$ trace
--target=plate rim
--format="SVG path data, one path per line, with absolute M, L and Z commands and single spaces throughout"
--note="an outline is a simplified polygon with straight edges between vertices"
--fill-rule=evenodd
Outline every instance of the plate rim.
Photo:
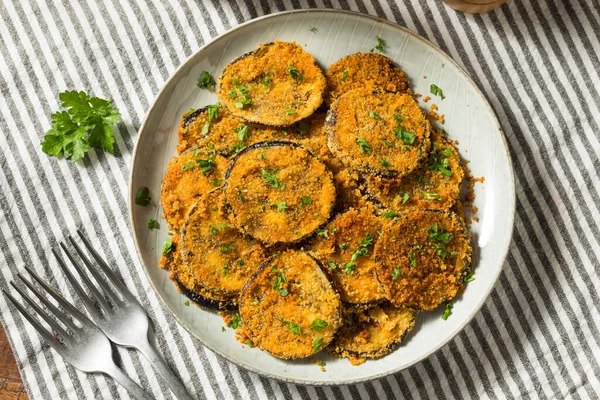
M 332 386 L 358 384 L 383 378 L 409 368 L 428 358 L 455 338 L 473 319 L 488 299 L 497 282 L 506 260 L 514 232 L 514 222 L 516 211 L 515 177 L 511 155 L 503 128 L 487 97 L 460 64 L 455 61 L 452 57 L 438 46 L 407 27 L 386 19 L 356 11 L 324 8 L 301 9 L 282 11 L 261 16 L 247 21 L 232 28 L 210 40 L 183 61 L 165 82 L 157 93 L 148 109 L 140 126 L 130 161 L 129 183 L 129 221 L 138 259 L 146 277 L 162 305 L 181 326 L 204 346 L 217 355 L 234 364 L 258 375 L 274 379 L 281 382 L 315 386 Z M 510 233 L 505 248 L 501 250 L 502 262 L 493 279 L 493 283 L 465 319 L 451 334 L 448 339 L 426 352 L 410 364 L 366 377 L 336 381 L 327 381 L 305 380 L 277 375 L 257 369 L 253 366 L 238 362 L 207 343 L 187 326 L 163 298 L 154 282 L 150 277 L 135 231 L 135 224 L 133 216 L 135 193 L 132 183 L 134 172 L 133 168 L 142 136 L 145 130 L 149 115 L 153 112 L 157 104 L 157 100 L 169 85 L 192 58 L 216 41 L 256 22 L 278 17 L 284 15 L 304 13 L 320 13 L 345 14 L 365 18 L 388 25 L 396 29 L 403 31 L 414 38 L 423 42 L 445 56 L 467 80 L 483 100 L 493 119 L 498 127 L 498 131 L 507 156 L 510 178 L 507 183 L 510 194 L 510 207 L 512 211 L 508 217 L 509 221 Z

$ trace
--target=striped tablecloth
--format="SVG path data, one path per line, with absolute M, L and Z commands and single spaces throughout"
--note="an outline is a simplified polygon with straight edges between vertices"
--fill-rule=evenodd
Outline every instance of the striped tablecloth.
M 401 397 L 448 398 L 594 398 L 600 389 L 600 179 L 600 2 L 596 0 L 513 0 L 488 15 L 465 15 L 449 9 L 440 1 L 347 0 L 259 1 L 94 0 L 82 1 L 7 0 L 0 3 L 0 287 L 5 288 L 25 264 L 31 266 L 66 293 L 68 289 L 49 250 L 65 234 L 83 226 L 111 262 L 118 260 L 126 285 L 143 287 L 141 302 L 151 314 L 162 351 L 197 398 L 314 398 L 392 399 Z M 463 332 L 430 358 L 396 375 L 360 385 L 339 387 L 302 387 L 261 378 L 221 359 L 191 338 L 161 306 L 140 268 L 128 223 L 128 177 L 132 151 L 141 120 L 157 92 L 176 67 L 209 40 L 232 27 L 263 14 L 300 7 L 334 7 L 360 11 L 398 22 L 436 43 L 464 67 L 488 97 L 506 133 L 516 175 L 517 211 L 513 242 L 500 279 L 485 305 Z M 104 399 L 129 398 L 126 392 L 104 376 L 82 374 L 64 363 L 2 297 L 0 313 L 31 399 Z M 82 164 L 51 158 L 41 152 L 40 139 L 49 127 L 49 115 L 59 108 L 57 93 L 66 89 L 76 89 L 114 100 L 124 116 L 116 131 L 115 155 L 92 151 Z M 160 398 L 171 396 L 146 362 L 136 352 L 118 350 L 125 371 Z

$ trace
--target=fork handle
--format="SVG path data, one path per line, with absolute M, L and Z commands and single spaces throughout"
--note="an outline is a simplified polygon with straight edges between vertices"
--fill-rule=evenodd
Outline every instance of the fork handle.
M 134 345 L 144 356 L 148 360 L 152 366 L 164 379 L 170 389 L 178 400 L 193 400 L 183 384 L 182 383 L 173 372 L 166 363 L 159 352 L 151 345 L 147 338 Z
M 152 400 L 152 397 L 147 393 L 134 381 L 128 376 L 119 368 L 113 363 L 102 372 L 104 372 L 111 377 L 127 390 L 135 399 L 140 400 Z

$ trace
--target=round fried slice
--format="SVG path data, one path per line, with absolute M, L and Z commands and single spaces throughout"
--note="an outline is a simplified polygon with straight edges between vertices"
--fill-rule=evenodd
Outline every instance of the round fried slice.
M 165 218 L 170 229 L 178 232 L 185 222 L 185 218 L 190 209 L 201 195 L 221 185 L 227 168 L 228 161 L 221 156 L 208 153 L 197 148 L 193 148 L 186 151 L 169 162 L 163 180 L 161 190 L 161 204 L 163 208 Z
M 276 41 L 260 45 L 257 49 L 238 58 L 226 66 L 220 78 L 217 93 L 219 100 L 233 115 L 249 122 L 273 126 L 288 126 L 311 115 L 322 103 L 326 83 L 324 75 L 312 56 L 297 43 Z
M 176 233 L 171 237 L 171 241 L 170 251 L 162 255 L 159 261 L 160 267 L 171 272 L 170 278 L 175 284 L 178 290 L 195 303 L 202 308 L 210 310 L 233 310 L 237 309 L 237 297 L 232 297 L 220 296 L 210 291 L 198 284 L 183 261 L 180 249 L 180 235 Z
M 460 156 L 454 145 L 439 131 L 434 131 L 431 136 L 432 140 L 432 148 L 428 157 L 416 170 L 400 178 L 386 178 L 373 175 L 366 177 L 367 190 L 377 198 L 384 206 L 392 210 L 402 210 L 413 208 L 444 210 L 449 210 L 458 199 L 464 175 L 464 171 L 460 163 Z
M 219 103 L 216 103 L 184 114 L 182 121 L 178 129 L 178 141 L 177 150 L 179 154 L 193 147 L 205 147 L 207 136 L 214 136 L 213 132 L 233 132 L 239 126 L 243 125 L 243 121 L 230 115 Z
M 246 285 L 240 297 L 240 315 L 245 326 L 251 335 L 253 343 L 277 357 L 286 359 L 307 357 L 318 352 L 330 343 L 340 324 L 340 302 L 339 297 L 323 273 L 317 261 L 307 253 L 298 251 L 288 250 L 264 263 L 259 270 Z
M 380 262 L 377 267 L 378 278 L 386 290 L 388 299 L 396 306 L 424 310 L 432 310 L 445 301 L 452 299 L 463 287 L 463 278 L 470 263 L 472 250 L 469 235 L 456 214 L 448 212 L 420 210 L 416 209 L 401 214 L 383 226 L 383 232 L 375 247 L 375 256 Z
M 429 135 L 430 137 L 429 125 L 421 109 L 410 95 L 362 89 L 355 89 L 341 96 L 333 103 L 326 120 L 326 130 L 328 137 L 328 145 L 333 154 L 341 159 L 348 167 L 364 172 L 388 176 L 402 176 L 414 170 L 422 158 L 426 156 L 430 146 Z
M 311 234 L 328 220 L 332 212 L 336 194 L 331 174 L 324 164 L 295 142 L 280 142 L 258 143 L 241 151 L 232 161 L 226 175 L 226 196 L 232 211 L 235 225 L 252 236 L 267 244 L 295 242 Z
M 248 279 L 268 257 L 260 243 L 246 235 L 242 234 L 230 224 L 227 217 L 223 191 L 218 189 L 203 196 L 190 211 L 182 232 L 182 253 L 183 259 L 193 277 L 203 286 L 211 292 L 224 296 L 232 297 L 237 296 Z
M 408 81 L 403 71 L 387 57 L 376 53 L 356 53 L 345 56 L 331 65 L 326 72 L 327 90 L 325 97 L 325 102 L 329 105 L 341 95 L 353 89 L 362 88 L 370 90 L 379 89 L 392 92 L 410 92 Z
M 338 291 L 343 302 L 357 304 L 366 304 L 379 302 L 385 298 L 385 293 L 376 276 L 373 249 L 378 238 L 382 223 L 380 219 L 367 210 L 360 210 L 352 209 L 339 215 L 322 230 L 317 235 L 312 242 L 310 249 L 325 267 L 334 287 Z
M 402 341 L 415 324 L 416 312 L 405 308 L 398 308 L 388 303 L 358 312 L 344 312 L 343 323 L 334 340 L 328 349 L 329 353 L 338 358 L 349 358 L 353 365 L 362 364 L 367 358 L 376 358 L 391 353 Z

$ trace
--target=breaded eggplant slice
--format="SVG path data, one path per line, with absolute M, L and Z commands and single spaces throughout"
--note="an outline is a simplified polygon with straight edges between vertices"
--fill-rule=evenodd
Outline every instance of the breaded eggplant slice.
M 228 203 L 232 211 L 234 224 L 241 230 L 268 245 L 279 243 L 292 243 L 308 236 L 327 222 L 333 210 L 336 194 L 331 174 L 323 163 L 297 143 L 279 141 L 258 143 L 243 150 L 233 159 L 226 174 L 226 185 L 225 189 Z
M 169 162 L 163 180 L 161 188 L 161 203 L 166 221 L 170 230 L 179 231 L 184 224 L 186 215 L 201 195 L 213 189 L 222 185 L 228 163 L 224 157 L 210 153 L 197 148 L 193 148 L 186 151 Z
M 159 261 L 160 267 L 171 272 L 170 278 L 175 284 L 178 290 L 195 303 L 202 308 L 215 311 L 224 310 L 237 310 L 237 297 L 232 297 L 220 296 L 209 291 L 198 283 L 190 273 L 188 268 L 184 265 L 180 249 L 180 235 L 176 233 L 172 237 L 171 251 L 162 255 Z
M 388 298 L 395 306 L 423 310 L 430 310 L 451 299 L 463 288 L 463 279 L 467 268 L 470 264 L 472 251 L 469 234 L 456 214 L 450 212 L 421 210 L 416 209 L 402 213 L 384 225 L 382 234 L 375 247 L 375 256 L 379 263 L 377 267 L 378 278 L 384 287 Z
M 288 126 L 309 116 L 322 105 L 326 81 L 323 73 L 312 56 L 297 43 L 276 41 L 261 45 L 255 50 L 236 59 L 226 66 L 219 80 L 217 94 L 220 102 L 235 116 L 252 123 L 274 126 Z
M 415 326 L 416 312 L 406 308 L 398 308 L 386 303 L 356 313 L 344 311 L 343 323 L 332 343 L 328 348 L 329 353 L 338 358 L 349 358 L 353 365 L 361 364 L 367 359 L 380 357 L 390 353 L 400 344 L 407 334 Z
M 386 208 L 396 211 L 401 211 L 412 208 L 448 210 L 455 204 L 459 196 L 464 176 L 464 172 L 460 160 L 460 155 L 451 141 L 444 137 L 443 133 L 439 131 L 433 131 L 431 136 L 432 148 L 428 156 L 416 170 L 400 178 L 387 178 L 371 175 L 366 177 L 367 187 L 368 192 L 374 195 Z
M 200 147 L 204 145 L 206 141 L 206 137 L 210 135 L 216 130 L 221 132 L 230 130 L 234 133 L 234 129 L 244 124 L 243 121 L 230 115 L 219 103 L 216 103 L 184 114 L 180 125 L 178 129 L 178 141 L 177 150 L 179 154 L 193 147 Z
M 243 286 L 250 277 L 268 257 L 262 245 L 254 239 L 240 232 L 229 223 L 223 191 L 218 189 L 203 196 L 190 211 L 182 232 L 182 257 L 191 274 L 195 280 L 208 290 L 221 296 L 234 297 L 238 296 Z
M 252 342 L 260 348 L 279 358 L 290 359 L 307 357 L 319 352 L 331 342 L 340 324 L 341 312 L 341 305 L 339 297 L 322 271 L 319 263 L 306 252 L 287 250 L 264 263 L 258 272 L 248 282 L 241 293 L 239 312 L 245 326 L 252 337 Z
M 403 71 L 390 59 L 383 55 L 375 53 L 356 53 L 345 56 L 331 65 L 326 71 L 327 89 L 325 97 L 325 102 L 328 106 L 341 95 L 353 89 L 362 88 L 370 90 L 379 89 L 391 92 L 410 92 L 409 83 Z
M 374 259 L 373 250 L 379 236 L 382 220 L 366 209 L 359 210 L 352 209 L 337 216 L 316 235 L 311 242 L 310 250 L 323 265 L 334 287 L 339 292 L 341 301 L 358 305 L 373 304 L 385 299 L 385 292 L 377 279 L 375 268 L 376 264 Z
M 328 146 L 334 155 L 341 158 L 342 162 L 349 167 L 358 171 L 386 176 L 403 176 L 415 169 L 422 158 L 426 157 L 430 146 L 429 138 L 430 134 L 429 125 L 422 111 L 411 95 L 363 89 L 355 89 L 341 96 L 333 103 L 326 120 L 326 130 L 328 137 Z

